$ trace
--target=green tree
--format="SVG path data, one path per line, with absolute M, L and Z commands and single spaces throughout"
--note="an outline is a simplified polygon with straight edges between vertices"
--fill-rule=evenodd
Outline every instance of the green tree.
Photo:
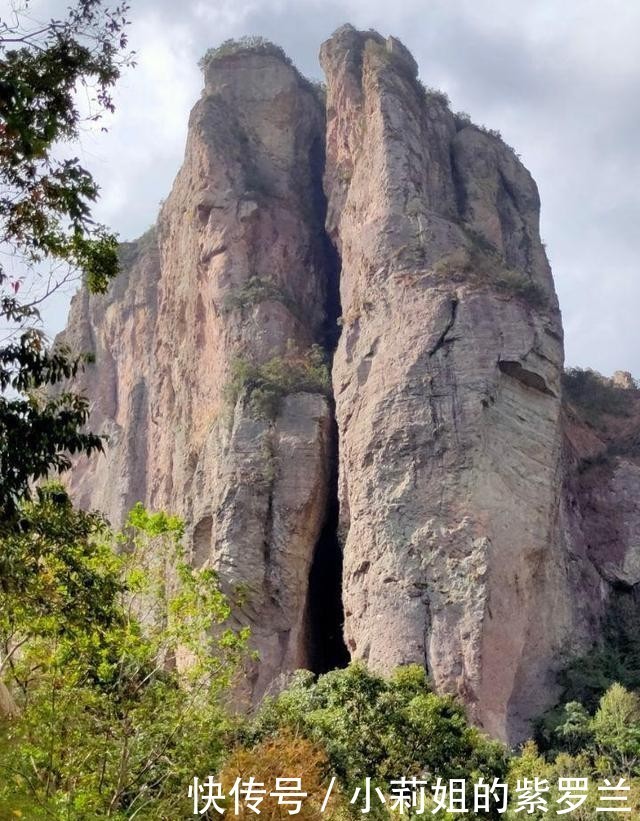
M 624 807 L 630 809 L 630 818 L 640 814 L 640 697 L 619 684 L 613 684 L 602 695 L 593 716 L 581 702 L 572 701 L 560 706 L 545 717 L 544 731 L 541 736 L 547 748 L 542 755 L 534 743 L 528 743 L 519 754 L 511 758 L 509 779 L 512 795 L 519 782 L 537 777 L 549 781 L 548 811 L 544 812 L 539 808 L 532 814 L 534 818 L 566 818 L 567 805 L 561 806 L 562 790 L 558 789 L 560 778 L 576 778 L 589 779 L 585 802 L 571 813 L 571 817 L 583 821 L 594 818 L 596 808 L 603 803 L 598 789 L 607 777 L 614 785 L 623 777 L 630 789 Z M 523 813 L 516 813 L 513 803 L 506 818 L 520 818 Z M 592 690 L 588 688 L 584 691 L 590 696 Z
M 574 701 L 564 705 L 561 719 L 555 730 L 556 737 L 562 741 L 562 748 L 571 753 L 576 753 L 590 745 L 593 735 L 589 713 L 583 705 Z
M 316 679 L 311 673 L 301 672 L 281 695 L 265 703 L 244 737 L 245 744 L 250 746 L 282 730 L 300 734 L 325 748 L 333 772 L 338 778 L 346 795 L 351 796 L 367 776 L 387 790 L 389 781 L 401 777 L 448 778 L 466 778 L 472 793 L 471 783 L 481 775 L 490 780 L 505 773 L 507 758 L 504 746 L 488 740 L 467 723 L 463 709 L 454 699 L 431 693 L 424 670 L 417 666 L 400 667 L 389 680 L 374 674 L 359 664 L 353 664 L 346 669 L 333 671 Z M 389 817 L 382 805 L 372 807 L 371 817 Z M 361 817 L 357 807 L 354 815 Z
M 517 812 L 517 806 L 518 788 L 524 787 L 527 780 L 534 783 L 535 777 L 551 788 L 554 781 L 554 775 L 553 766 L 540 755 L 537 746 L 532 742 L 528 742 L 523 747 L 519 755 L 512 758 L 509 768 L 508 778 L 510 802 L 507 817 L 515 819 L 525 814 L 527 818 L 542 819 L 548 817 L 548 808 L 554 797 L 550 793 L 545 795 L 548 803 L 546 811 L 532 804 L 532 812 L 528 813 L 529 807 L 524 811 Z
M 118 270 L 116 237 L 92 218 L 92 207 L 98 197 L 98 185 L 76 157 L 60 157 L 61 148 L 77 138 L 83 122 L 96 119 L 113 108 L 111 91 L 129 57 L 126 51 L 126 3 L 109 9 L 99 0 L 78 0 L 63 19 L 33 25 L 25 7 L 0 20 L 0 246 L 18 270 L 8 270 L 0 262 L 0 320 L 5 338 L 0 347 L 0 525 L 11 521 L 21 498 L 29 495 L 30 483 L 53 470 L 69 466 L 68 453 L 100 449 L 101 439 L 82 430 L 89 412 L 85 399 L 67 391 L 52 399 L 41 390 L 73 376 L 85 361 L 65 350 L 52 351 L 39 325 L 38 304 L 57 283 L 53 271 L 39 297 L 21 299 L 25 282 L 37 280 L 42 265 L 60 266 L 62 280 L 79 275 L 91 291 L 102 292 Z M 91 102 L 89 113 L 82 113 L 77 89 L 83 88 Z
M 640 696 L 625 689 L 622 685 L 614 683 L 600 700 L 599 707 L 592 721 L 592 725 L 595 743 L 599 752 L 607 758 L 616 774 L 640 773 Z
M 230 723 L 222 701 L 243 655 L 248 633 L 225 626 L 231 612 L 213 571 L 191 569 L 182 550 L 182 522 L 163 513 L 150 514 L 140 506 L 133 509 L 125 531 L 113 535 L 102 521 L 74 510 L 61 488 L 40 491 L 38 500 L 24 505 L 22 511 L 35 525 L 12 537 L 13 551 L 37 560 L 32 578 L 6 588 L 0 601 L 3 660 L 2 680 L 16 707 L 0 724 L 0 815 L 29 807 L 29 816 L 82 821 L 99 818 L 173 819 L 188 815 L 187 787 L 195 773 L 210 772 L 220 764 Z M 66 532 L 66 550 L 56 550 Z

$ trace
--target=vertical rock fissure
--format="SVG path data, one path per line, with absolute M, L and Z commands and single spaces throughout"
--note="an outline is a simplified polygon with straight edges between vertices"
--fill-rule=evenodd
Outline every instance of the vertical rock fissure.
M 316 546 L 309 578 L 308 609 L 308 666 L 314 673 L 324 673 L 337 668 L 345 667 L 350 660 L 343 636 L 344 612 L 342 602 L 342 548 L 338 535 L 339 510 L 338 491 L 338 438 L 336 421 L 332 416 L 330 436 L 331 442 L 329 489 L 325 521 Z
M 335 418 L 335 403 L 331 397 L 331 417 L 329 436 L 328 492 L 324 523 L 315 548 L 309 579 L 307 618 L 308 629 L 307 662 L 310 669 L 317 674 L 346 666 L 350 660 L 343 636 L 344 614 L 342 602 L 342 547 L 338 536 L 339 516 L 338 481 L 339 459 L 339 445 L 338 430 Z M 322 182 L 324 170 L 324 147 L 317 143 L 312 149 L 310 160 L 315 186 L 314 210 L 317 219 L 322 228 L 321 242 L 326 275 L 325 306 L 325 323 L 323 331 L 323 346 L 332 361 L 340 335 L 339 318 L 341 314 L 340 293 L 340 273 L 341 263 L 335 247 L 324 228 L 327 208 L 327 202 Z

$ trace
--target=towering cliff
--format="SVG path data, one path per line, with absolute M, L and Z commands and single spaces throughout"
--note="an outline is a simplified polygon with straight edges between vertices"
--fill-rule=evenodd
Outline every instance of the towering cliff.
M 560 319 L 550 271 L 538 233 L 538 194 L 532 178 L 501 140 L 455 119 L 443 100 L 420 86 L 414 61 L 397 41 L 362 34 L 347 26 L 324 45 L 320 57 L 328 79 L 327 168 L 328 226 L 342 257 L 341 287 L 344 327 L 332 372 L 340 437 L 340 498 L 345 540 L 345 630 L 349 652 L 383 670 L 408 661 L 426 664 L 438 688 L 463 693 L 475 718 L 493 734 L 505 736 L 542 707 L 548 688 L 543 682 L 556 649 L 571 629 L 565 570 L 557 533 L 560 488 L 560 377 L 563 357 Z
M 219 49 L 207 61 L 204 93 L 192 112 L 184 164 L 152 230 L 121 249 L 124 271 L 105 297 L 75 296 L 64 341 L 97 356 L 80 385 L 93 401 L 93 427 L 110 436 L 105 455 L 77 463 L 70 480 L 80 504 L 99 507 L 118 522 L 137 499 L 184 515 L 193 563 L 217 567 L 225 590 L 237 600 L 234 618 L 250 627 L 260 660 L 249 673 L 251 697 L 258 699 L 279 675 L 302 665 L 322 670 L 355 657 L 382 671 L 410 661 L 425 665 L 438 689 L 461 695 L 475 721 L 495 736 L 516 740 L 527 734 L 530 720 L 554 700 L 558 665 L 598 637 L 620 585 L 633 589 L 640 579 L 640 521 L 632 502 L 640 486 L 640 467 L 633 456 L 618 462 L 602 487 L 583 468 L 590 453 L 611 452 L 611 442 L 562 403 L 562 327 L 551 273 L 538 232 L 539 200 L 534 180 L 502 139 L 452 113 L 444 97 L 421 86 L 413 58 L 399 41 L 345 26 L 321 47 L 321 62 L 327 77 L 326 102 L 276 47 L 260 42 Z M 613 553 L 604 534 L 622 500 L 623 510 Z
M 227 592 L 245 600 L 238 620 L 250 623 L 262 664 L 252 672 L 252 690 L 258 696 L 280 671 L 307 665 L 307 586 L 315 548 L 324 523 L 334 446 L 328 398 L 318 391 L 289 393 L 265 414 L 254 412 L 256 397 L 249 394 L 258 370 L 265 362 L 306 371 L 312 345 L 326 338 L 325 308 L 335 271 L 325 247 L 321 174 L 325 115 L 315 91 L 275 48 L 219 55 L 208 64 L 203 95 L 192 111 L 184 163 L 153 230 L 122 249 L 125 270 L 105 298 L 90 298 L 82 291 L 73 302 L 66 342 L 95 351 L 97 366 L 87 371 L 85 388 L 93 403 L 92 423 L 110 436 L 105 456 L 77 466 L 71 479 L 81 505 L 101 507 L 116 523 L 138 499 L 185 516 L 194 564 L 213 562 L 220 571 Z

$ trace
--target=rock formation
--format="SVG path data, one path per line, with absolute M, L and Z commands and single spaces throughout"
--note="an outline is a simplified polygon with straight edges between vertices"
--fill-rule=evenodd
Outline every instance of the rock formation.
M 280 671 L 306 665 L 307 578 L 326 512 L 333 446 L 329 401 L 319 393 L 296 393 L 283 398 L 273 419 L 255 415 L 242 385 L 231 402 L 225 393 L 234 365 L 251 369 L 278 357 L 288 365 L 325 337 L 325 304 L 333 273 L 324 242 L 321 180 L 325 114 L 315 91 L 276 50 L 222 56 L 209 64 L 203 95 L 192 111 L 184 163 L 154 228 L 137 242 L 123 246 L 124 271 L 105 298 L 89 298 L 83 291 L 75 297 L 65 342 L 96 353 L 97 367 L 87 370 L 85 389 L 93 403 L 92 423 L 110 437 L 105 456 L 77 466 L 71 479 L 81 504 L 101 508 L 117 523 L 137 500 L 184 515 L 194 564 L 215 563 L 228 593 L 241 592 L 245 603 L 237 618 L 250 624 L 262 661 L 253 673 L 252 687 L 258 696 Z
M 251 696 L 258 699 L 279 675 L 303 665 L 322 670 L 347 658 L 339 633 L 344 602 L 344 638 L 349 655 L 384 671 L 409 661 L 425 665 L 439 690 L 460 694 L 476 722 L 497 737 L 518 741 L 558 693 L 554 674 L 568 654 L 584 651 L 601 632 L 615 590 L 640 583 L 640 517 L 635 511 L 640 464 L 618 455 L 604 485 L 586 479 L 589 454 L 611 453 L 611 438 L 586 424 L 574 406 L 563 409 L 562 327 L 552 276 L 538 231 L 539 197 L 533 178 L 501 138 L 452 113 L 444 96 L 421 86 L 413 58 L 398 40 L 343 26 L 321 48 L 321 62 L 327 77 L 326 98 L 298 73 L 278 48 L 261 42 L 218 50 L 206 62 L 204 94 L 192 111 L 184 163 L 154 228 L 122 249 L 124 271 L 105 297 L 75 296 L 64 342 L 97 355 L 79 383 L 93 402 L 93 427 L 110 436 L 105 455 L 78 462 L 69 481 L 81 504 L 101 508 L 117 523 L 136 500 L 183 514 L 193 563 L 216 566 L 227 593 L 242 592 L 234 612 L 238 623 L 250 625 L 260 661 L 249 673 Z M 316 346 L 333 359 L 331 391 Z M 624 373 L 611 389 L 637 394 Z M 605 532 L 615 517 L 618 523 L 613 550 Z
M 345 632 L 350 653 L 383 670 L 408 661 L 426 664 L 438 688 L 462 693 L 474 717 L 493 734 L 504 736 L 541 708 L 548 689 L 542 682 L 557 647 L 572 628 L 566 593 L 567 582 L 557 535 L 561 445 L 560 424 L 561 325 L 550 271 L 538 234 L 538 196 L 534 181 L 502 141 L 456 119 L 443 100 L 420 87 L 415 63 L 398 43 L 344 28 L 322 47 L 321 60 L 328 79 L 327 165 L 328 225 L 342 259 L 341 287 L 344 328 L 334 362 L 333 379 L 340 440 L 340 502 L 346 536 L 344 578 Z

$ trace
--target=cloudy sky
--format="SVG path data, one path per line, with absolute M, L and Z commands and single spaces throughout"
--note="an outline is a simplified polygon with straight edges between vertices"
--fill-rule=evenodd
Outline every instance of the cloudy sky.
M 317 57 L 320 42 L 344 22 L 399 36 L 415 55 L 424 83 L 447 91 L 454 109 L 468 112 L 475 121 L 500 130 L 507 142 L 515 147 L 538 182 L 542 199 L 542 234 L 551 260 L 564 317 L 567 364 L 593 367 L 606 374 L 622 368 L 640 376 L 640 58 L 640 1 L 631 0 L 447 0 L 132 0 L 131 46 L 137 51 L 138 66 L 123 79 L 117 94 L 118 109 L 107 135 L 85 135 L 78 153 L 103 186 L 99 217 L 117 229 L 123 239 L 136 237 L 153 223 L 160 199 L 166 196 L 182 157 L 189 109 L 200 93 L 201 79 L 196 60 L 210 47 L 227 38 L 247 34 L 260 34 L 280 43 L 305 75 L 321 78 Z M 60 301 L 46 319 L 51 331 L 63 326 L 67 307 Z M 49 16 L 54 0 L 38 0 L 31 5 L 34 16 Z

